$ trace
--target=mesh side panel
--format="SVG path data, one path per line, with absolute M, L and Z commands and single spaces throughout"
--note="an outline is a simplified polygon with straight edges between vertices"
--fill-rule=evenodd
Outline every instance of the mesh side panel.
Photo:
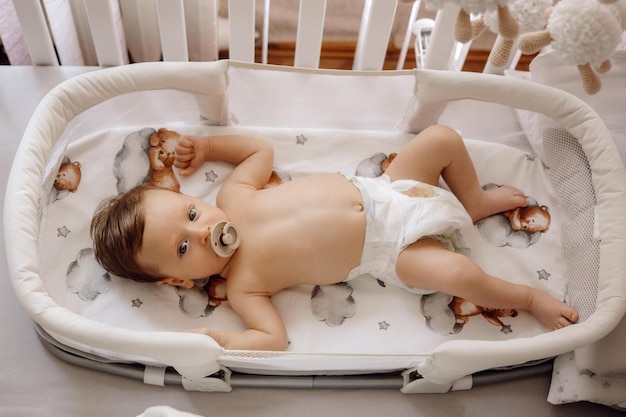
M 564 213 L 561 239 L 563 256 L 565 260 L 568 279 L 567 295 L 568 303 L 578 311 L 582 320 L 588 318 L 595 310 L 598 287 L 598 278 L 600 258 L 599 246 L 600 242 L 593 237 L 594 230 L 596 198 L 591 179 L 591 171 L 587 158 L 576 138 L 564 129 L 551 127 L 543 130 L 544 162 L 547 166 Z
M 498 124 L 499 131 L 495 132 L 492 136 L 487 136 L 484 140 L 489 142 L 493 142 L 512 147 L 520 150 L 532 157 L 536 157 L 535 151 L 531 145 L 520 121 L 516 110 L 509 107 L 491 104 L 494 107 L 500 107 L 499 112 L 502 112 L 502 121 Z
M 512 125 L 514 126 L 514 130 L 518 133 L 511 133 L 508 138 L 508 144 L 519 149 L 528 153 L 532 157 L 537 157 L 535 150 L 532 146 L 526 133 L 525 132 L 523 124 L 520 119 L 519 112 L 515 109 L 511 109 L 512 113 Z

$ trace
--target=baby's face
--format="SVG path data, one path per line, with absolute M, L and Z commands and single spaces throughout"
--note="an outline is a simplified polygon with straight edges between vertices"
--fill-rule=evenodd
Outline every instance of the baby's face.
M 219 257 L 212 249 L 210 239 L 212 227 L 219 221 L 228 220 L 225 214 L 218 208 L 199 199 L 166 190 L 149 190 L 144 197 L 144 208 L 145 224 L 142 244 L 137 256 L 138 263 L 143 267 L 155 268 L 164 276 L 183 280 L 188 285 L 192 280 L 201 279 L 221 272 L 230 258 Z

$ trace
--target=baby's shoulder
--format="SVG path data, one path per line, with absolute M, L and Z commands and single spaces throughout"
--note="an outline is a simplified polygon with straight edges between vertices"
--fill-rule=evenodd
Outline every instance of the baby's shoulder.
M 258 194 L 259 191 L 253 187 L 243 184 L 235 183 L 225 183 L 219 190 L 216 198 L 216 202 L 219 207 L 223 209 L 230 207 L 240 207 L 242 204 L 251 202 Z

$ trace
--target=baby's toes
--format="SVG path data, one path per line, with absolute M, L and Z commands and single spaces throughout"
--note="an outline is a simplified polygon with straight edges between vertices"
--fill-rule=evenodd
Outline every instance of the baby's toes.
M 579 320 L 579 316 L 577 312 L 577 311 L 569 307 L 568 306 L 565 312 L 563 312 L 563 316 L 569 320 L 571 324 L 575 323 Z
M 554 329 L 557 330 L 562 328 L 567 327 L 573 324 L 571 321 L 564 317 L 559 317 L 561 318 L 558 318 L 554 326 Z

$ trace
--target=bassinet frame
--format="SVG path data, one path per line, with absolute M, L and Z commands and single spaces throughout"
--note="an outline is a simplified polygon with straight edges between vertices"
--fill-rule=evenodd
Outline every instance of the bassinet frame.
M 67 338 L 89 346 L 152 358 L 165 366 L 170 366 L 180 373 L 190 389 L 215 390 L 214 378 L 206 377 L 221 371 L 220 357 L 229 354 L 210 338 L 201 335 L 160 332 L 136 332 L 99 323 L 77 315 L 56 304 L 47 292 L 40 276 L 37 239 L 39 234 L 38 212 L 42 198 L 41 181 L 47 161 L 66 126 L 75 116 L 99 103 L 125 93 L 158 89 L 174 89 L 197 95 L 218 97 L 228 92 L 228 68 L 253 69 L 261 68 L 276 71 L 298 71 L 342 77 L 342 71 L 309 70 L 248 64 L 231 61 L 217 61 L 204 63 L 145 63 L 106 69 L 85 74 L 60 84 L 43 99 L 32 116 L 17 153 L 7 186 L 4 219 L 8 264 L 13 286 L 21 304 L 35 322 L 54 337 Z M 552 357 L 594 342 L 609 333 L 620 321 L 626 310 L 626 260 L 623 256 L 626 219 L 621 213 L 626 204 L 626 173 L 609 133 L 601 120 L 591 108 L 573 96 L 556 89 L 524 81 L 489 75 L 418 69 L 394 73 L 404 76 L 410 73 L 415 79 L 415 113 L 419 115 L 417 129 L 435 122 L 448 102 L 469 98 L 542 113 L 552 118 L 577 138 L 589 161 L 597 202 L 598 233 L 601 237 L 597 303 L 595 312 L 584 322 L 562 329 L 530 338 L 501 341 L 456 340 L 443 343 L 416 366 L 406 371 L 402 392 L 444 392 L 450 390 L 455 382 L 479 371 Z M 380 73 L 368 72 L 364 76 L 373 77 Z M 387 70 L 384 76 L 395 76 Z

